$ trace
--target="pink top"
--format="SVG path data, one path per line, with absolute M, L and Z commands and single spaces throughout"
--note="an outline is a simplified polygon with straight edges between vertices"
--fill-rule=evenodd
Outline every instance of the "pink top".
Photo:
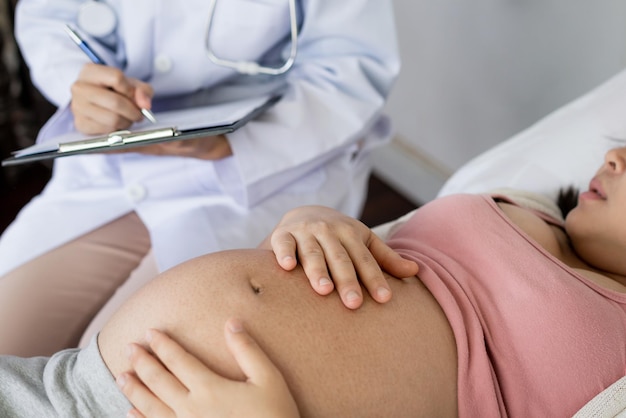
M 418 262 L 420 270 L 419 276 L 442 307 L 454 331 L 458 354 L 458 386 L 459 416 L 464 417 L 560 417 L 571 416 L 592 398 L 626 373 L 626 294 L 604 289 L 571 269 L 547 252 L 509 220 L 490 196 L 470 195 L 455 195 L 438 199 L 426 205 L 390 238 L 389 244 L 403 255 Z

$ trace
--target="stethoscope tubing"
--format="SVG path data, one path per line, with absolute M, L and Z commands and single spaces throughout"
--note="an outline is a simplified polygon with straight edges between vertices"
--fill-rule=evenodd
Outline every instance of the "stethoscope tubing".
M 210 60 L 215 64 L 224 67 L 231 68 L 242 74 L 253 75 L 263 74 L 264 75 L 280 75 L 285 73 L 291 69 L 297 56 L 297 44 L 298 34 L 297 13 L 295 0 L 289 0 L 290 22 L 291 41 L 290 50 L 290 55 L 280 67 L 271 67 L 263 66 L 253 61 L 237 61 L 229 60 L 218 57 L 214 54 L 210 44 L 210 31 L 212 26 L 215 7 L 218 0 L 211 0 L 209 7 L 209 16 L 205 33 L 205 49 Z
M 292 68 L 295 62 L 298 51 L 298 29 L 296 0 L 288 0 L 289 4 L 290 38 L 290 52 L 288 57 L 282 65 L 278 67 L 263 66 L 256 62 L 252 61 L 239 61 L 229 60 L 216 56 L 213 51 L 210 44 L 210 34 L 213 23 L 214 14 L 217 0 L 211 0 L 209 3 L 208 18 L 205 33 L 205 49 L 209 59 L 216 65 L 232 69 L 242 74 L 251 75 L 271 75 L 275 76 L 284 74 Z M 92 0 L 84 4 L 78 14 L 85 13 L 91 5 L 99 5 L 99 11 L 101 16 L 104 11 L 102 6 L 106 6 L 109 11 L 112 18 L 108 19 L 112 22 L 113 27 L 108 28 L 107 32 L 112 32 L 116 24 L 115 12 L 111 6 L 100 0 Z M 83 24 L 79 16 L 79 26 L 88 33 L 94 36 L 99 36 Z M 89 20 L 93 20 L 93 14 Z

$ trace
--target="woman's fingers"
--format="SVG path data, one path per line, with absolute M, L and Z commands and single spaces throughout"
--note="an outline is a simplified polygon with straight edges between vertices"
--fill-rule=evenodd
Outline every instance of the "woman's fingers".
M 299 208 L 286 214 L 270 237 L 270 243 L 282 268 L 291 271 L 299 261 L 315 292 L 326 295 L 336 288 L 344 305 L 349 308 L 355 309 L 361 306 L 363 299 L 361 283 L 375 301 L 384 303 L 391 299 L 391 291 L 382 270 L 398 277 L 408 277 L 416 274 L 418 268 L 416 263 L 402 258 L 390 248 L 366 226 L 360 222 L 328 208 L 311 206 Z
M 304 222 L 298 226 L 292 225 L 288 228 L 275 230 L 271 237 L 271 244 L 280 265 L 286 269 L 292 269 L 299 261 L 313 288 L 318 294 L 326 295 L 336 288 L 344 305 L 351 309 L 356 309 L 362 305 L 363 297 L 359 279 L 376 301 L 383 303 L 391 297 L 390 289 L 374 256 L 370 251 L 367 240 L 362 237 L 363 233 L 374 236 L 366 227 L 352 222 L 346 223 L 319 222 Z M 291 263 L 287 268 L 284 260 L 288 259 Z M 293 257 L 297 253 L 297 260 Z
M 372 239 L 369 248 L 380 267 L 385 271 L 396 277 L 401 278 L 409 277 L 417 275 L 419 269 L 416 262 L 404 258 L 387 245 L 384 241 L 374 234 L 372 234 Z
M 366 288 L 373 299 L 380 303 L 385 303 L 391 299 L 391 291 L 386 279 L 382 272 L 383 270 L 396 277 L 401 278 L 417 275 L 418 267 L 415 262 L 403 258 L 372 232 L 368 246 L 368 254 L 352 254 L 353 260 L 361 259 L 361 262 L 355 262 L 357 272 L 361 281 Z
M 297 237 L 297 255 L 301 265 L 312 286 L 318 294 L 325 295 L 330 294 L 335 287 L 331 278 L 332 272 L 332 267 L 328 255 L 316 236 L 306 234 L 302 237 Z
M 130 344 L 129 347 L 131 364 L 137 376 L 150 391 L 164 403 L 170 406 L 176 406 L 176 400 L 182 398 L 187 395 L 188 391 L 181 378 L 177 376 L 175 371 L 171 370 L 169 363 L 179 367 L 178 363 L 186 359 L 176 357 L 181 355 L 180 350 L 187 354 L 184 350 L 165 335 L 152 330 L 148 332 L 155 335 L 156 346 L 159 351 L 156 351 L 151 343 L 151 347 L 154 352 L 154 356 L 147 352 L 144 348 L 137 344 Z M 167 346 L 168 339 L 174 346 Z
M 128 410 L 126 417 L 127 418 L 148 418 L 137 409 L 133 409 L 129 411 Z
M 321 251 L 320 261 L 316 260 L 316 264 L 324 263 L 330 272 L 330 276 L 334 285 L 337 290 L 344 305 L 351 309 L 355 309 L 361 306 L 363 301 L 363 297 L 356 265 L 369 258 L 373 261 L 368 249 L 361 241 L 346 239 L 340 240 L 332 233 L 318 234 L 317 241 Z M 310 273 L 303 261 L 303 267 L 307 275 Z M 374 268 L 379 267 L 374 263 Z
M 150 347 L 155 355 L 166 369 L 158 370 L 156 365 L 146 363 L 152 367 L 156 378 L 153 383 L 148 385 L 158 396 L 170 405 L 175 406 L 173 399 L 177 399 L 188 392 L 188 388 L 199 386 L 206 382 L 221 381 L 222 377 L 218 375 L 208 368 L 196 357 L 188 352 L 178 343 L 164 333 L 155 329 L 152 329 L 147 332 L 146 337 Z M 160 388 L 163 388 L 163 393 L 172 394 L 172 400 L 166 399 L 166 395 L 161 396 Z M 136 368 L 137 373 L 142 380 L 144 379 Z M 161 371 L 168 371 L 167 376 Z
M 128 416 L 135 418 L 142 418 L 146 416 L 157 418 L 174 418 L 175 414 L 169 407 L 158 398 L 135 376 L 130 373 L 123 373 L 118 376 L 116 381 L 123 393 L 133 405 L 136 408 L 129 412 Z M 142 410 L 145 414 L 141 413 Z
M 342 232 L 340 240 L 335 234 L 316 234 L 317 244 L 324 255 L 320 257 L 315 257 L 316 268 L 321 268 L 319 264 L 325 263 L 330 271 L 333 283 L 338 291 L 345 306 L 352 309 L 358 308 L 362 303 L 362 293 L 360 283 L 365 287 L 373 299 L 380 303 L 385 303 L 391 299 L 391 290 L 384 275 L 383 270 L 397 277 L 409 277 L 417 274 L 418 268 L 417 263 L 403 258 L 387 245 L 378 237 L 367 230 L 368 237 L 363 237 L 356 233 Z M 307 275 L 313 274 L 313 270 L 308 270 L 303 259 L 302 263 Z
M 295 236 L 290 232 L 277 229 L 272 234 L 270 238 L 270 243 L 273 251 L 280 266 L 287 271 L 293 270 L 297 265 L 299 260 L 311 285 L 316 292 L 321 295 L 326 295 L 333 291 L 334 287 L 329 274 L 324 256 L 320 246 L 312 235 L 306 236 L 297 240 Z
M 280 372 L 252 337 L 248 333 L 240 320 L 232 318 L 226 322 L 225 329 L 225 335 L 227 346 L 244 374 L 247 378 L 249 382 L 257 386 L 270 388 L 276 385 L 285 385 L 284 380 Z
M 227 346 L 246 377 L 248 381 L 238 383 L 240 390 L 233 399 L 237 406 L 244 405 L 239 414 L 232 413 L 233 407 L 229 408 L 229 416 L 252 416 L 272 418 L 282 417 L 284 418 L 299 417 L 298 408 L 282 375 L 279 370 L 252 337 L 248 334 L 243 325 L 238 319 L 229 319 L 225 326 L 225 335 Z
M 296 241 L 291 233 L 279 230 L 275 230 L 270 236 L 270 244 L 279 265 L 284 269 L 288 271 L 292 270 L 297 266 L 296 249 L 297 245 Z

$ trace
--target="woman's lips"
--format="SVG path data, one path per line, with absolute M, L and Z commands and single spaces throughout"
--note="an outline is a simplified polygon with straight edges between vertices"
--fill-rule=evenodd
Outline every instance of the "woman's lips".
M 587 200 L 606 200 L 606 194 L 602 185 L 600 181 L 596 178 L 591 180 L 589 186 L 589 190 L 584 192 L 580 194 L 580 199 Z

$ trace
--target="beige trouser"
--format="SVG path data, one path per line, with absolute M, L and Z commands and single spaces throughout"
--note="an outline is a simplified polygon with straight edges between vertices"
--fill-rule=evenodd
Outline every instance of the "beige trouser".
M 126 294 L 141 286 L 155 276 L 157 272 L 153 259 L 149 256 L 150 248 L 149 233 L 136 213 L 130 213 L 83 236 L 38 257 L 0 278 L 0 354 L 8 354 L 26 357 L 51 354 L 65 348 L 76 347 L 89 325 L 85 341 L 100 328 L 116 305 L 126 298 Z M 106 308 L 90 326 L 94 318 L 106 304 Z

